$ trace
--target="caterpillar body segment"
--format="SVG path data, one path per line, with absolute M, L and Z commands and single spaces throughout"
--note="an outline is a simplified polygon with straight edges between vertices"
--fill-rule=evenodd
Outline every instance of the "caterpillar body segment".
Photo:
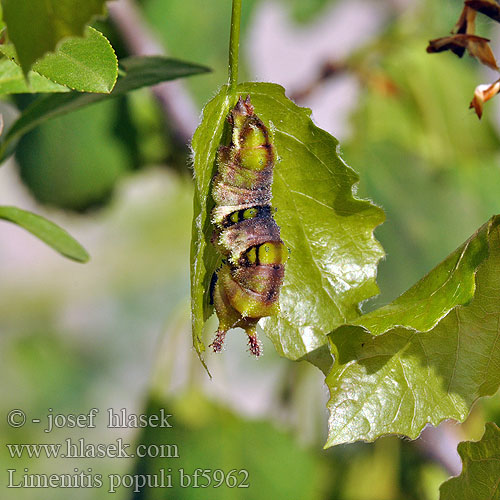
M 220 147 L 217 156 L 218 169 L 212 183 L 212 194 L 216 205 L 211 214 L 214 230 L 212 242 L 223 257 L 223 263 L 212 282 L 211 297 L 219 322 L 217 333 L 211 346 L 215 352 L 221 351 L 226 333 L 231 328 L 242 327 L 248 335 L 250 352 L 256 356 L 260 355 L 261 349 L 256 332 L 256 326 L 260 318 L 277 314 L 280 289 L 284 279 L 284 266 L 289 253 L 280 237 L 280 229 L 274 219 L 271 204 L 271 189 L 276 153 L 268 130 L 256 114 L 248 96 L 244 101 L 241 97 L 227 119 L 232 126 L 231 145 Z

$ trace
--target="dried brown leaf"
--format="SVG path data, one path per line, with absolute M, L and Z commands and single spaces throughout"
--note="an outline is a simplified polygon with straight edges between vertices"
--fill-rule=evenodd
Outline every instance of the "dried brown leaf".
M 481 119 L 483 111 L 483 104 L 492 98 L 500 92 L 500 80 L 498 80 L 490 85 L 486 84 L 482 84 L 476 87 L 474 92 L 474 96 L 470 104 L 469 108 L 474 108 L 475 111 L 479 119 Z
M 465 5 L 458 20 L 452 31 L 453 34 L 475 34 L 475 25 L 476 11 Z
M 470 55 L 477 58 L 484 64 L 493 69 L 498 69 L 497 63 L 494 55 L 489 45 L 489 39 L 469 34 L 455 34 L 453 35 L 432 40 L 431 40 L 427 48 L 427 53 L 435 53 L 450 50 L 460 57 L 463 53 L 463 49 L 467 49 Z
M 462 35 L 468 37 L 467 49 L 470 55 L 476 57 L 480 62 L 493 69 L 497 70 L 498 66 L 494 55 L 489 45 L 489 40 L 484 38 L 471 35 Z
M 500 2 L 493 0 L 466 0 L 465 5 L 493 19 L 498 22 L 500 22 Z

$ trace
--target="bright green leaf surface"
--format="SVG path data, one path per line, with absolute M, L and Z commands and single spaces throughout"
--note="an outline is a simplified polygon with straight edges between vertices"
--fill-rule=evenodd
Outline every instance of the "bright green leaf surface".
M 109 94 L 71 92 L 63 94 L 51 95 L 40 98 L 25 110 L 21 116 L 8 131 L 3 142 L 0 147 L 0 158 L 4 159 L 11 151 L 10 149 L 14 141 L 44 121 L 108 98 L 120 96 L 132 90 L 166 81 L 207 72 L 209 68 L 168 58 L 152 56 L 154 57 L 130 57 L 119 62 L 127 74 L 119 77 L 113 91 Z
M 455 306 L 464 304 L 472 299 L 475 289 L 475 272 L 479 264 L 487 257 L 488 247 L 486 226 L 483 226 L 479 231 L 435 268 L 425 277 L 389 305 L 380 308 L 361 317 L 351 324 L 358 324 L 369 330 L 372 335 L 379 335 L 396 326 L 402 326 L 421 331 L 426 331 L 431 328 Z
M 264 83 L 246 83 L 237 86 L 237 94 L 245 96 L 250 93 L 256 112 L 271 129 L 279 158 L 274 171 L 273 194 L 273 205 L 277 210 L 275 218 L 281 229 L 282 239 L 290 250 L 280 300 L 280 315 L 275 318 L 265 318 L 263 328 L 272 340 L 279 353 L 291 359 L 300 359 L 321 349 L 326 343 L 326 334 L 339 325 L 358 317 L 358 303 L 377 293 L 375 280 L 376 266 L 384 252 L 373 236 L 373 229 L 384 220 L 383 212 L 368 202 L 356 199 L 352 196 L 352 187 L 359 178 L 338 156 L 336 139 L 314 125 L 310 118 L 310 111 L 299 107 L 286 98 L 281 86 Z M 192 311 L 194 344 L 199 353 L 204 350 L 201 338 L 204 322 L 213 311 L 208 302 L 207 291 L 219 258 L 210 242 L 211 230 L 209 215 L 213 202 L 209 194 L 211 180 L 214 173 L 216 152 L 222 141 L 228 113 L 236 100 L 236 96 L 229 96 L 225 87 L 205 108 L 203 121 L 193 138 L 194 162 L 196 181 L 192 252 Z M 318 365 L 325 366 L 324 356 L 322 360 Z
M 81 92 L 110 93 L 114 86 L 118 75 L 118 63 L 115 52 L 104 35 L 95 29 L 88 27 L 83 38 L 70 38 L 61 43 L 56 52 L 48 54 L 36 63 L 32 68 L 37 72 L 55 82 Z
M 9 39 L 14 43 L 23 72 L 27 73 L 35 62 L 48 52 L 53 52 L 61 40 L 68 37 L 83 35 L 85 26 L 89 23 L 94 16 L 104 14 L 104 8 L 105 0 L 2 0 L 4 19 L 7 26 Z
M 500 217 L 496 216 L 487 223 L 466 243 L 393 304 L 380 310 L 359 319 L 355 325 L 341 326 L 330 335 L 336 357 L 334 366 L 326 381 L 332 395 L 328 405 L 330 412 L 328 446 L 360 440 L 371 441 L 384 434 L 397 433 L 416 439 L 427 422 L 436 425 L 444 419 L 465 420 L 476 398 L 496 393 L 500 382 Z
M 458 445 L 458 450 L 463 462 L 463 469 L 460 475 L 443 483 L 440 488 L 440 500 L 464 500 L 477 499 L 500 500 L 500 428 L 493 423 L 486 423 L 484 435 L 479 442 L 463 442 Z
M 15 63 L 8 59 L 4 58 L 0 60 L 0 94 L 34 93 L 55 92 L 68 92 L 69 88 L 57 84 L 33 71 L 29 72 L 29 85 L 28 85 L 20 67 Z
M 114 51 L 106 37 L 96 30 L 88 27 L 83 38 L 71 38 L 66 40 L 59 45 L 56 52 L 47 54 L 40 60 L 33 65 L 33 70 L 54 82 L 74 90 L 86 92 L 109 93 L 114 87 L 118 74 L 118 63 Z M 0 45 L 1 52 L 14 61 L 18 62 L 13 44 Z
M 33 213 L 18 208 L 9 206 L 0 206 L 0 218 L 14 223 L 22 227 L 63 255 L 78 262 L 87 262 L 90 258 L 84 248 L 62 228 L 42 217 Z

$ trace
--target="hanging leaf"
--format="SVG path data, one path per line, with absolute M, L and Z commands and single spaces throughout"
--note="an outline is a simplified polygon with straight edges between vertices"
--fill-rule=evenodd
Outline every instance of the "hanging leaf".
M 73 260 L 83 263 L 89 261 L 89 256 L 83 247 L 63 229 L 52 222 L 39 215 L 11 206 L 0 206 L 0 219 L 12 222 L 25 229 L 54 249 L 61 254 Z
M 467 49 L 470 55 L 477 58 L 482 63 L 493 69 L 497 70 L 498 68 L 495 57 L 489 45 L 490 40 L 489 39 L 469 34 L 457 34 L 435 39 L 430 41 L 426 51 L 429 53 L 436 53 L 448 50 L 452 50 L 456 54 L 461 57 L 463 53 L 463 49 Z
M 212 313 L 208 295 L 211 277 L 217 266 L 219 258 L 210 241 L 212 233 L 209 214 L 213 206 L 210 190 L 217 150 L 223 141 L 227 115 L 239 96 L 250 95 L 256 113 L 272 131 L 278 159 L 274 171 L 272 206 L 277 208 L 275 219 L 281 229 L 281 237 L 290 252 L 280 297 L 280 312 L 277 317 L 265 318 L 261 324 L 281 355 L 296 360 L 306 357 L 326 370 L 331 363 L 326 343 L 326 334 L 339 325 L 356 318 L 359 313 L 357 304 L 378 292 L 375 281 L 376 265 L 384 253 L 373 236 L 373 230 L 384 218 L 383 211 L 369 202 L 353 198 L 352 189 L 359 177 L 339 157 L 337 140 L 313 124 L 309 110 L 299 107 L 286 98 L 282 86 L 266 83 L 245 83 L 237 86 L 235 95 L 231 95 L 226 87 L 205 107 L 203 121 L 193 137 L 195 188 L 193 234 L 191 253 L 191 279 L 193 334 L 194 345 L 199 355 L 204 349 L 202 334 L 204 323 Z
M 475 25 L 476 11 L 466 6 L 464 6 L 459 19 L 453 29 L 451 33 L 458 34 L 464 34 L 462 33 L 474 34 L 475 30 Z M 462 50 L 462 54 L 456 54 L 461 58 L 464 48 Z
M 500 500 L 500 428 L 494 423 L 486 423 L 484 435 L 479 442 L 463 442 L 459 444 L 457 450 L 463 461 L 463 469 L 460 475 L 443 483 L 440 488 L 440 500 L 460 500 L 481 499 Z
M 394 302 L 335 330 L 330 336 L 336 362 L 326 380 L 331 396 L 328 406 L 330 412 L 328 446 L 360 440 L 371 441 L 382 435 L 394 433 L 416 438 L 427 423 L 436 425 L 445 419 L 465 420 L 474 401 L 480 397 L 494 394 L 500 383 L 500 217 L 495 216 L 464 244 L 413 287 Z

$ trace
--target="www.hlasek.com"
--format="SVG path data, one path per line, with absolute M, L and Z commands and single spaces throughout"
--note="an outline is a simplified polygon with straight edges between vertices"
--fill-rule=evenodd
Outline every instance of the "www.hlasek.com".
M 107 444 L 86 442 L 83 437 L 75 441 L 68 437 L 64 443 L 40 444 L 27 443 L 15 444 L 6 444 L 11 459 L 20 458 L 66 458 L 70 459 L 89 458 L 143 458 L 147 457 L 152 458 L 179 458 L 179 450 L 177 444 L 140 444 L 133 446 L 128 443 L 124 443 L 122 438 L 115 439 L 115 442 Z
M 162 468 L 150 474 L 109 474 L 105 477 L 90 468 L 86 469 L 74 468 L 72 473 L 34 474 L 27 468 L 20 470 L 8 468 L 7 488 L 102 488 L 106 482 L 109 493 L 114 493 L 121 488 L 130 489 L 137 493 L 146 488 L 171 488 L 175 487 L 188 488 L 217 488 L 224 486 L 231 488 L 249 488 L 248 471 L 244 469 L 234 469 L 230 470 L 197 468 L 191 471 L 181 468 L 173 471 L 172 468 Z M 180 459 L 180 452 L 177 444 L 167 443 L 129 444 L 119 438 L 110 443 L 93 443 L 81 438 L 66 438 L 62 443 L 15 443 L 5 444 L 11 459 L 62 459 L 129 458 Z M 123 409 L 118 411 L 107 409 L 107 428 L 173 428 L 171 421 L 173 416 L 162 409 L 156 414 L 132 414 Z M 54 413 L 50 407 L 45 419 L 43 433 L 51 433 L 54 429 L 95 428 L 99 410 L 95 408 L 84 414 L 68 414 Z M 9 411 L 7 421 L 12 428 L 20 428 L 28 424 L 41 424 L 42 420 L 38 418 L 28 419 L 28 415 L 22 410 L 17 409 Z

